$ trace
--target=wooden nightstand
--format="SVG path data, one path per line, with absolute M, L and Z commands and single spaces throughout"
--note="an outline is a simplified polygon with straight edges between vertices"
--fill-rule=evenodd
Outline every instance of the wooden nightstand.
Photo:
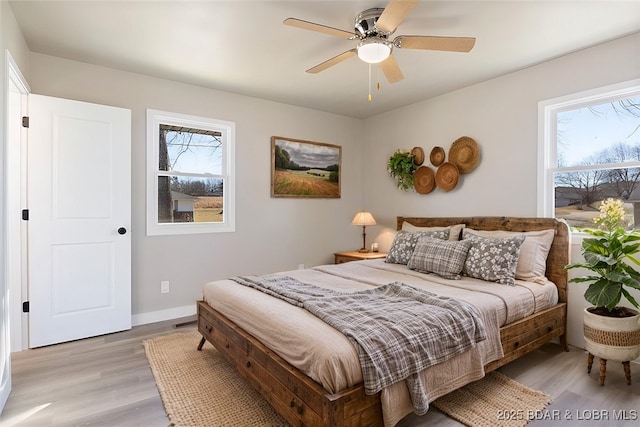
M 382 252 L 368 252 L 364 253 L 356 251 L 347 251 L 345 252 L 338 252 L 334 253 L 334 263 L 337 264 L 353 261 L 372 259 L 385 258 L 387 254 Z

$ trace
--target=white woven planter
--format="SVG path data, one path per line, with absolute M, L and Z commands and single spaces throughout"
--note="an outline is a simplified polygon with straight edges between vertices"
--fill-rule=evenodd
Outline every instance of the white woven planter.
M 589 353 L 602 359 L 624 362 L 633 360 L 640 356 L 640 314 L 636 311 L 635 316 L 623 318 L 610 317 L 597 315 L 590 313 L 585 307 L 584 312 L 584 326 L 585 348 Z

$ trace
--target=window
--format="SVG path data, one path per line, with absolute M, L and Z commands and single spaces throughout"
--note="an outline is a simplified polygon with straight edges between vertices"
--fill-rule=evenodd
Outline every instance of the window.
M 231 232 L 235 230 L 235 194 L 234 169 L 235 123 L 200 117 L 147 109 L 147 235 L 181 234 L 219 232 Z
M 629 225 L 640 224 L 640 79 L 624 83 L 547 101 L 541 102 L 539 106 L 539 121 L 540 129 L 538 212 L 539 216 L 563 218 L 572 226 L 589 227 L 598 213 L 600 202 L 607 198 L 624 199 Z

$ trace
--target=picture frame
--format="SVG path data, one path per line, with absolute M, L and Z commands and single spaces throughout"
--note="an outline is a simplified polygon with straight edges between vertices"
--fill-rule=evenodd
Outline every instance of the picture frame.
M 341 198 L 341 146 L 330 144 L 276 136 L 271 136 L 271 197 L 300 198 Z

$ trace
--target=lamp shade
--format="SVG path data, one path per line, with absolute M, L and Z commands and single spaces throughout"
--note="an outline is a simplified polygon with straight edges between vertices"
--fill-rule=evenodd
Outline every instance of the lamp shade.
M 365 39 L 359 43 L 357 49 L 358 57 L 365 62 L 370 63 L 379 63 L 388 58 L 391 52 L 391 46 L 383 41 L 376 39 Z
M 362 211 L 363 212 L 358 212 L 355 216 L 352 221 L 352 225 L 365 226 L 376 225 L 376 221 L 375 220 L 370 212 Z

